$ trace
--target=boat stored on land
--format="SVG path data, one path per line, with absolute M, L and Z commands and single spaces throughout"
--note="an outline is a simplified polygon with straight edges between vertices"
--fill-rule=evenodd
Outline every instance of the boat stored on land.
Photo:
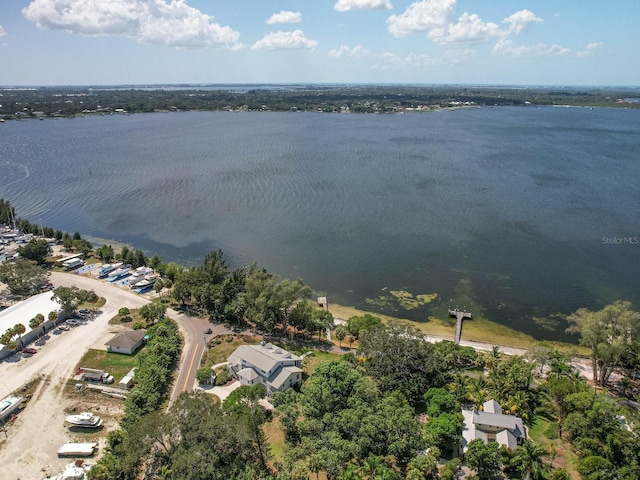
M 77 461 L 67 464 L 64 471 L 59 475 L 52 477 L 52 480 L 86 480 L 86 473 L 91 469 L 93 465 L 89 465 L 85 464 L 83 460 L 77 460 Z
M 91 428 L 99 428 L 102 424 L 102 420 L 99 416 L 95 415 L 91 412 L 84 412 L 74 415 L 70 415 L 66 417 L 65 421 L 73 426 Z
M 24 397 L 13 396 L 9 396 L 0 401 L 0 421 L 3 421 L 7 418 L 21 406 Z
M 106 264 L 104 265 L 99 269 L 98 274 L 99 278 L 105 278 L 108 274 L 108 273 L 121 267 L 123 264 L 121 261 L 120 263 L 110 264 Z
M 91 443 L 67 443 L 62 445 L 57 451 L 58 457 L 64 457 L 71 456 L 75 457 L 86 456 L 92 456 L 98 448 L 98 442 L 93 442 Z

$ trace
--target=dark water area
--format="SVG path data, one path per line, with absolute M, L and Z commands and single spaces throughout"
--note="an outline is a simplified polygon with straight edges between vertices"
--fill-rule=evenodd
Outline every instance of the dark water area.
M 184 264 L 198 263 L 210 249 L 221 248 L 234 266 L 255 262 L 286 278 L 300 277 L 332 302 L 419 320 L 437 312 L 441 317 L 449 304 L 546 339 L 566 339 L 564 317 L 580 307 L 599 308 L 617 299 L 629 299 L 640 309 L 640 185 L 640 111 L 618 109 L 506 107 L 392 115 L 348 115 L 315 113 L 197 112 L 6 122 L 0 125 L 0 196 L 12 202 L 21 216 L 33 222 L 93 237 L 120 241 Z

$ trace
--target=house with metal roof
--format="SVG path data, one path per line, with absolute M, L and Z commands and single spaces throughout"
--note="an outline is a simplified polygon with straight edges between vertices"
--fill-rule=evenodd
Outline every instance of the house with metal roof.
M 231 375 L 243 385 L 250 386 L 260 384 L 264 386 L 268 395 L 278 391 L 283 391 L 302 382 L 302 358 L 270 343 L 263 342 L 259 345 L 241 345 L 228 358 L 228 369 Z
M 468 443 L 476 439 L 480 439 L 487 443 L 494 441 L 512 450 L 516 448 L 527 436 L 526 428 L 523 424 L 522 419 L 514 415 L 510 415 L 502 413 L 502 407 L 495 400 L 489 400 L 483 404 L 482 412 L 476 409 L 470 410 L 461 409 L 464 418 L 463 425 L 463 436 L 461 448 L 463 453 L 466 452 Z
M 121 353 L 129 355 L 133 355 L 144 343 L 146 334 L 146 330 L 125 330 L 115 336 L 107 342 L 105 343 L 108 352 Z

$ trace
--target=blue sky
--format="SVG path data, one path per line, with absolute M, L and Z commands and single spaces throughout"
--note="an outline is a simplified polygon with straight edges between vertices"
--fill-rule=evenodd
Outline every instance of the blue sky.
M 640 0 L 625 0 L 333 0 L 3 0 L 0 9 L 0 85 L 90 85 L 196 83 L 380 83 L 640 86 L 640 27 Z

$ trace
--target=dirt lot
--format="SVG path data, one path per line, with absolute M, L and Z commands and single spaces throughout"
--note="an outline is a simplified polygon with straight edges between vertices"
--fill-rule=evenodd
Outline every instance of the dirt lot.
M 50 279 L 54 285 L 76 286 L 95 290 L 97 294 L 107 300 L 100 315 L 84 324 L 59 333 L 50 332 L 41 344 L 36 346 L 38 353 L 31 356 L 17 354 L 0 363 L 0 399 L 19 389 L 32 378 L 41 378 L 25 408 L 7 428 L 7 436 L 0 432 L 0 464 L 2 468 L 2 478 L 7 480 L 24 479 L 42 479 L 59 473 L 70 460 L 57 458 L 56 451 L 64 443 L 76 441 L 97 441 L 97 437 L 105 437 L 107 432 L 117 426 L 116 419 L 121 412 L 122 401 L 96 393 L 77 394 L 72 392 L 74 369 L 88 348 L 98 348 L 112 328 L 108 323 L 121 307 L 138 308 L 145 304 L 148 300 L 108 284 L 98 284 L 79 276 L 53 273 Z M 104 425 L 99 432 L 72 431 L 64 425 L 64 417 L 73 411 L 92 411 L 103 417 Z

